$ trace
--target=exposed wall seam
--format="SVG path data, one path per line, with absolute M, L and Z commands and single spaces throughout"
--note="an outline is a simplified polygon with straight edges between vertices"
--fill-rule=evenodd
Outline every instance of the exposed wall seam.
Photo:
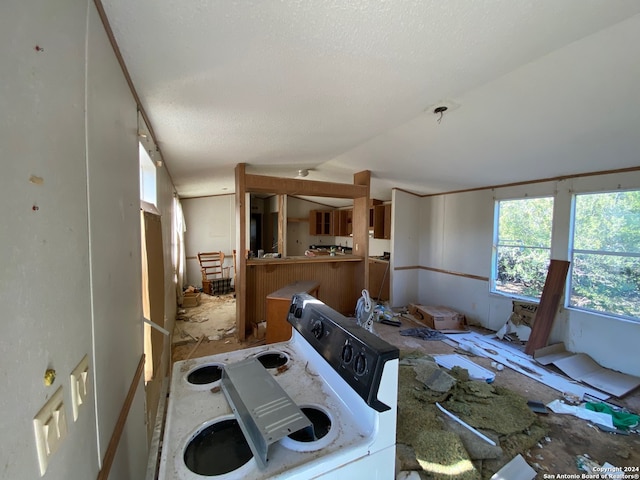
M 92 245 L 91 212 L 90 185 L 89 178 L 89 124 L 88 113 L 89 95 L 88 91 L 89 87 L 89 50 L 91 7 L 90 2 L 87 2 L 87 11 L 85 37 L 85 65 L 84 118 L 85 152 L 86 193 L 87 215 L 88 264 L 89 272 L 89 294 L 91 322 L 91 344 L 92 370 L 94 399 L 93 403 L 95 419 L 96 437 L 96 441 L 98 468 L 102 468 L 102 460 L 100 438 L 100 431 L 99 416 L 96 359 L 96 327 L 95 322 L 93 264 Z

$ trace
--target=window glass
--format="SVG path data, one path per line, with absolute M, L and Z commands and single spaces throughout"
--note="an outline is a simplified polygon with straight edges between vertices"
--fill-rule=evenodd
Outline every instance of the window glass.
M 140 199 L 157 206 L 156 181 L 156 167 L 142 143 L 139 143 L 140 180 Z
M 494 248 L 492 278 L 492 292 L 530 299 L 539 299 L 543 289 L 550 258 L 551 238 L 553 214 L 553 197 L 541 197 L 500 201 L 496 202 L 496 209 L 494 235 Z
M 572 256 L 570 290 L 570 306 L 577 308 L 633 318 L 640 320 L 640 190 L 589 194 L 577 194 L 574 198 Z

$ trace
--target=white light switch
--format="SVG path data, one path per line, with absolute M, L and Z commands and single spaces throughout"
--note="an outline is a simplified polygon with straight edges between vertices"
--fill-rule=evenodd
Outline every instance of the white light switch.
M 41 476 L 45 473 L 51 456 L 57 451 L 61 443 L 67 434 L 67 429 L 65 409 L 63 399 L 63 391 L 61 386 L 54 394 L 38 413 L 33 420 L 34 424 L 35 437 Z
M 73 420 L 77 422 L 79 411 L 79 407 L 85 403 L 88 391 L 89 384 L 88 381 L 88 374 L 89 368 L 88 357 L 86 354 L 81 361 L 72 372 L 70 377 Z

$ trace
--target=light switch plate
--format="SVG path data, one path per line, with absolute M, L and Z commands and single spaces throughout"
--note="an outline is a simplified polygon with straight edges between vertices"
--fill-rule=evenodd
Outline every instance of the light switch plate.
M 67 428 L 66 417 L 62 387 L 59 388 L 41 409 L 33 420 L 34 424 L 35 437 L 41 477 L 45 474 L 50 458 L 58 449 L 67 434 Z
M 86 398 L 88 393 L 89 383 L 88 379 L 89 367 L 88 357 L 86 354 L 80 362 L 72 372 L 70 376 L 71 392 L 71 398 L 73 417 L 74 422 L 77 421 L 79 413 L 80 406 L 86 403 Z

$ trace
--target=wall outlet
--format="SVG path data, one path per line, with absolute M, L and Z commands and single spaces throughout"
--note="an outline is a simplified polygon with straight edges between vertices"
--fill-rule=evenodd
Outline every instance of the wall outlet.
M 41 477 L 45 474 L 50 458 L 58 449 L 67 434 L 67 427 L 62 386 L 54 394 L 33 419 L 34 425 L 36 445 Z
M 74 423 L 78 418 L 80 406 L 85 403 L 88 392 L 88 376 L 89 368 L 88 357 L 86 354 L 80 362 L 72 372 L 70 376 L 72 410 Z

